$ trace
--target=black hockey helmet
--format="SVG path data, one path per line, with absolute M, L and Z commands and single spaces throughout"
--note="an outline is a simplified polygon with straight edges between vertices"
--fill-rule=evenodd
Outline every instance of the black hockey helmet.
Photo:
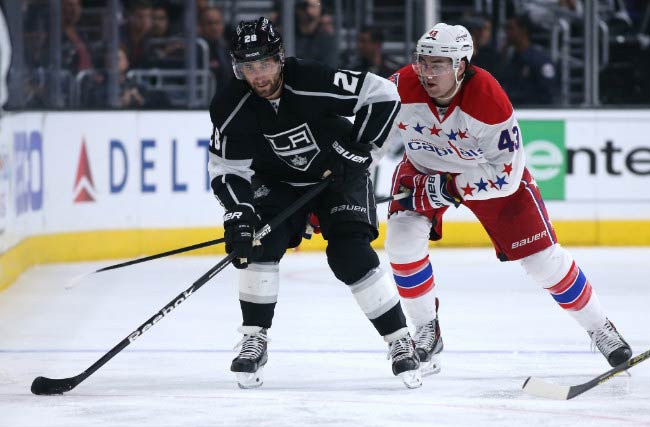
M 280 35 L 275 29 L 271 21 L 264 17 L 260 17 L 257 21 L 241 21 L 236 28 L 231 41 L 231 55 L 234 63 L 255 61 L 281 54 L 282 54 L 282 40 Z

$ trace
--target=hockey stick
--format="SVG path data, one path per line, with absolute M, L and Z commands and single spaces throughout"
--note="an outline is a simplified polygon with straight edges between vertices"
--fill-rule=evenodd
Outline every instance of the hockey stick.
M 89 273 L 85 273 L 74 278 L 65 287 L 66 290 L 70 289 L 76 286 L 82 280 L 94 274 L 103 272 L 149 261 L 185 252 L 191 251 L 210 246 L 222 243 L 226 240 L 223 238 L 217 239 L 195 244 L 188 246 L 160 253 L 120 263 L 101 268 Z
M 190 287 L 176 297 L 142 324 L 88 368 L 78 375 L 69 378 L 55 379 L 40 376 L 34 379 L 31 386 L 31 393 L 38 395 L 44 395 L 61 394 L 71 390 L 100 368 L 121 351 L 152 327 L 160 320 L 166 316 L 218 273 L 231 263 L 236 254 L 230 253 L 193 283 Z M 254 239 L 259 241 L 323 190 L 329 183 L 329 179 L 325 179 L 307 191 L 292 204 L 256 232 Z
M 377 204 L 381 204 L 387 202 L 393 201 L 400 200 L 409 196 L 411 194 L 410 193 L 403 193 L 398 193 L 394 195 L 385 196 L 379 197 L 376 198 L 375 203 Z
M 82 280 L 94 274 L 125 267 L 165 257 L 187 252 L 222 243 L 225 241 L 224 237 L 212 240 L 203 242 L 152 255 L 123 262 L 98 269 L 92 272 L 82 274 L 72 279 L 64 288 L 68 290 L 76 286 Z M 395 200 L 399 200 L 408 196 L 408 193 L 399 193 L 394 196 L 384 196 L 376 198 L 376 204 L 379 204 Z
M 551 399 L 564 400 L 571 399 L 607 381 L 617 375 L 636 365 L 645 360 L 650 358 L 650 350 L 638 355 L 585 383 L 572 386 L 564 386 L 551 383 L 539 378 L 529 377 L 524 383 L 522 387 L 524 391 L 530 394 Z

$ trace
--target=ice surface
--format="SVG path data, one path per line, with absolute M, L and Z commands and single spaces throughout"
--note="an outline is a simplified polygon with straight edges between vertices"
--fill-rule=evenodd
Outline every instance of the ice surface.
M 530 375 L 567 385 L 582 383 L 610 368 L 602 356 L 591 352 L 587 335 L 547 294 L 529 281 L 517 263 L 498 263 L 491 249 L 432 249 L 431 254 L 441 304 L 440 317 L 445 346 L 440 374 L 426 378 L 423 388 L 408 391 L 391 373 L 385 345 L 357 306 L 348 290 L 329 273 L 324 253 L 289 253 L 281 264 L 280 296 L 273 325 L 264 387 L 254 390 L 239 390 L 229 369 L 240 321 L 236 270 L 228 267 L 183 304 L 73 390 L 62 396 L 33 396 L 28 387 L 38 375 L 60 378 L 78 375 L 216 263 L 216 257 L 171 258 L 93 275 L 67 291 L 64 287 L 78 275 L 119 261 L 44 266 L 32 269 L 0 295 L 0 427 L 74 426 L 441 426 L 650 426 L 650 362 L 646 362 L 570 401 L 552 401 L 525 395 L 520 387 Z M 570 250 L 598 293 L 605 310 L 637 354 L 650 348 L 650 248 L 574 248 Z

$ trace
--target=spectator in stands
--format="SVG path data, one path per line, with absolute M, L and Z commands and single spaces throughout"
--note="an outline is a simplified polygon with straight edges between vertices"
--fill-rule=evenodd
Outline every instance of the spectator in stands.
M 152 67 L 171 68 L 180 67 L 184 66 L 184 43 L 179 40 L 169 40 L 172 35 L 170 29 L 169 11 L 164 3 L 157 3 L 152 8 L 152 24 L 151 29 L 145 42 L 145 58 L 144 63 Z
M 536 1 L 522 2 L 522 7 L 519 13 L 527 15 L 537 26 L 533 30 L 540 30 L 547 31 L 551 30 L 556 23 L 558 18 L 575 19 L 583 20 L 584 8 L 581 0 L 538 0 Z
M 519 15 L 508 19 L 506 26 L 506 34 L 508 46 L 508 55 L 501 74 L 500 82 L 514 105 L 541 105 L 554 103 L 558 93 L 558 80 L 555 67 L 546 51 L 541 46 L 530 43 L 530 29 L 532 25 L 527 15 Z
M 148 90 L 142 85 L 138 84 L 136 80 L 127 76 L 129 69 L 129 61 L 125 49 L 121 46 L 118 50 L 118 104 L 118 108 L 133 109 L 162 109 L 170 107 L 170 101 L 167 95 L 163 92 L 152 90 Z M 89 108 L 103 108 L 110 107 L 108 102 L 109 98 L 108 93 L 108 76 L 106 70 L 102 70 L 89 78 L 84 86 L 82 86 L 82 105 Z
M 142 68 L 146 67 L 145 43 L 151 30 L 152 24 L 152 15 L 153 11 L 152 4 L 146 0 L 138 0 L 130 3 L 127 15 L 127 22 L 121 37 L 121 44 L 125 47 L 130 64 L 134 68 Z
M 81 0 L 61 0 L 61 21 L 63 37 L 62 44 L 62 66 L 75 74 L 81 71 L 93 68 L 93 63 L 91 53 L 86 44 L 78 32 L 76 26 L 81 17 L 82 11 Z
M 295 57 L 319 61 L 333 67 L 338 66 L 336 38 L 333 33 L 326 32 L 327 28 L 321 27 L 322 11 L 320 0 L 298 0 L 296 3 L 296 19 Z
M 390 76 L 403 66 L 388 56 L 383 53 L 383 44 L 385 37 L 383 29 L 378 26 L 366 26 L 358 33 L 356 46 L 357 50 L 358 60 L 349 67 L 353 70 L 364 71 L 368 71 L 386 78 Z
M 501 65 L 502 59 L 497 50 L 492 47 L 492 22 L 489 16 L 481 15 L 467 16 L 461 21 L 461 25 L 465 26 L 473 37 L 474 51 L 472 58 L 472 64 L 489 71 L 492 75 L 498 78 L 501 70 Z
M 319 26 L 321 31 L 328 34 L 335 34 L 336 30 L 335 22 L 334 21 L 334 17 L 330 14 L 322 14 L 321 17 Z
M 233 76 L 232 65 L 224 38 L 225 27 L 222 13 L 220 9 L 216 8 L 208 8 L 203 11 L 199 18 L 199 36 L 207 42 L 209 49 L 209 67 L 213 73 L 216 80 L 218 89 L 224 86 Z
M 25 10 L 24 19 L 24 60 L 25 70 L 22 76 L 10 74 L 10 78 L 21 78 L 21 83 L 23 90 L 22 99 L 9 99 L 10 106 L 18 105 L 30 108 L 37 108 L 44 107 L 47 102 L 46 71 L 50 64 L 48 20 L 42 4 L 30 2 Z
M 205 10 L 209 8 L 210 4 L 209 0 L 196 0 L 196 2 L 197 16 L 201 16 Z
M 152 8 L 152 20 L 150 34 L 151 37 L 156 37 L 161 38 L 170 36 L 170 26 L 169 13 L 166 7 L 163 3 L 156 3 Z

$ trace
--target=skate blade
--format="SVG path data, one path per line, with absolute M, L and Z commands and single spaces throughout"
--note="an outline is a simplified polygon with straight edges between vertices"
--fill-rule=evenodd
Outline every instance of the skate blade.
M 239 388 L 244 389 L 249 389 L 261 387 L 263 384 L 263 378 L 262 374 L 263 368 L 259 368 L 257 372 L 251 373 L 239 372 L 235 373 Z
M 441 371 L 440 354 L 434 354 L 429 362 L 420 362 L 420 371 L 422 376 L 428 376 L 436 374 Z
M 406 371 L 402 373 L 398 374 L 404 384 L 407 388 L 412 389 L 418 388 L 422 386 L 422 378 L 420 373 L 417 369 L 413 371 Z

